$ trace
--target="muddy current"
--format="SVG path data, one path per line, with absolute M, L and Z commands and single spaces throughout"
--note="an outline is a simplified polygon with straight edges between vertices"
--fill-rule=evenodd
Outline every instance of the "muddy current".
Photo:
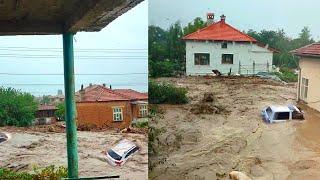
M 250 178 L 259 180 L 280 179 L 319 179 L 320 157 L 320 133 L 320 114 L 304 105 L 299 105 L 305 111 L 305 121 L 294 120 L 276 124 L 265 124 L 260 117 L 261 110 L 266 106 L 274 104 L 282 105 L 291 104 L 296 104 L 296 88 L 294 84 L 286 85 L 277 82 L 255 78 L 234 77 L 228 78 L 187 77 L 185 78 L 162 78 L 155 81 L 169 82 L 177 86 L 187 88 L 190 102 L 184 105 L 158 105 L 159 112 L 156 117 L 151 119 L 149 124 L 153 128 L 159 130 L 152 144 L 158 153 L 149 155 L 149 179 L 228 179 L 228 173 L 234 170 L 246 173 Z

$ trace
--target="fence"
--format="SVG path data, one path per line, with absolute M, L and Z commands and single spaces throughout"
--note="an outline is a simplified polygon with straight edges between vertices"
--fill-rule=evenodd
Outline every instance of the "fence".
M 251 74 L 255 74 L 259 72 L 269 72 L 270 70 L 270 66 L 269 62 L 265 63 L 255 63 L 255 61 L 252 61 L 254 62 L 250 65 L 244 65 L 240 63 L 242 62 L 239 62 L 238 74 L 247 74 L 247 75 Z

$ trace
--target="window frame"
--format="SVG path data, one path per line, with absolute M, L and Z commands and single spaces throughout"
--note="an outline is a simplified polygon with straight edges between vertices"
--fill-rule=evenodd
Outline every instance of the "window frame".
M 142 104 L 144 105 L 139 105 L 139 116 L 142 117 L 146 117 L 148 114 L 148 105 Z
M 194 65 L 197 66 L 210 66 L 210 53 L 194 53 Z M 202 56 L 207 56 L 208 59 L 206 60 L 208 61 L 207 64 L 203 63 L 200 62 L 204 62 L 203 58 L 202 60 L 201 57 Z M 197 63 L 197 55 L 198 56 L 200 56 L 200 59 L 198 61 L 199 63 Z
M 118 106 L 116 107 L 112 107 L 113 113 L 113 121 L 116 122 L 122 122 L 123 120 L 123 108 Z M 119 110 L 120 108 L 120 111 L 116 111 L 114 110 Z
M 227 49 L 228 47 L 228 43 L 226 42 L 222 42 L 221 45 L 222 50 L 223 49 Z
M 221 64 L 232 65 L 234 64 L 234 54 L 222 54 L 221 59 Z M 227 57 L 227 56 L 231 56 L 232 58 L 232 63 L 226 63 L 226 61 L 225 61 Z M 224 58 L 225 56 L 225 60 Z
M 307 100 L 308 95 L 309 79 L 308 79 L 304 77 L 302 77 L 301 82 L 301 89 L 300 96 L 303 100 Z

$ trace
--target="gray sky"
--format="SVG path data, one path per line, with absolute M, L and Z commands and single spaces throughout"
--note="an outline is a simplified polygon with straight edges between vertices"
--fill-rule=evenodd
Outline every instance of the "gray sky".
M 253 29 L 254 30 L 259 31 L 263 29 L 273 30 L 282 29 L 291 37 L 297 37 L 304 26 L 308 26 L 311 30 L 314 39 L 320 40 L 320 20 L 319 22 L 320 13 L 319 9 L 320 5 L 320 1 L 312 0 L 240 0 L 242 1 L 234 0 L 225 0 L 221 1 L 205 0 L 155 0 L 149 0 L 149 24 L 156 25 L 166 28 L 175 21 L 180 20 L 183 25 L 185 25 L 196 17 L 202 17 L 205 21 L 207 12 L 213 12 L 216 14 L 215 19 L 220 19 L 220 15 L 224 13 L 227 17 L 226 21 L 238 29 L 243 30 Z
M 100 32 L 89 32 L 77 33 L 74 40 L 75 56 L 75 73 L 102 74 L 143 73 L 145 74 L 125 75 L 118 76 L 114 75 L 86 76 L 82 75 L 76 76 L 76 91 L 80 88 L 81 84 L 97 83 L 101 84 L 103 83 L 110 84 L 115 88 L 130 88 L 145 92 L 147 91 L 147 49 L 148 2 L 144 1 L 134 8 L 116 19 Z M 30 92 L 35 95 L 50 94 L 57 94 L 58 89 L 64 90 L 63 85 L 63 75 L 47 76 L 5 75 L 1 73 L 24 73 L 28 74 L 33 73 L 51 73 L 56 74 L 63 73 L 63 69 L 62 48 L 62 35 L 55 36 L 47 35 L 45 36 L 0 36 L 0 81 L 0 86 L 13 86 L 10 84 L 19 84 L 12 87 Z M 109 49 L 101 52 L 83 51 L 83 49 Z M 26 84 L 52 84 L 50 85 L 24 85 Z M 35 58 L 24 58 L 27 56 L 38 56 Z M 87 58 L 87 56 L 99 56 L 92 58 Z M 35 48 L 50 48 L 44 50 Z M 49 56 L 53 56 L 53 58 L 46 58 Z M 38 58 L 42 55 L 46 57 Z

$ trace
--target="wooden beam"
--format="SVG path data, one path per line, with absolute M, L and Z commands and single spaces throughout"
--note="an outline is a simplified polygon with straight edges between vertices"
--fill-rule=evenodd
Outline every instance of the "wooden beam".
M 99 31 L 119 16 L 123 14 L 144 0 L 88 0 L 90 1 L 79 0 L 74 7 L 78 9 L 73 10 L 74 14 L 66 21 L 65 26 L 65 31 L 71 32 L 86 31 Z
M 26 35 L 45 34 L 61 34 L 63 31 L 63 23 L 51 22 L 39 22 L 19 21 L 20 22 L 13 21 L 0 21 L 0 35 L 18 35 L 16 34 L 22 35 Z

